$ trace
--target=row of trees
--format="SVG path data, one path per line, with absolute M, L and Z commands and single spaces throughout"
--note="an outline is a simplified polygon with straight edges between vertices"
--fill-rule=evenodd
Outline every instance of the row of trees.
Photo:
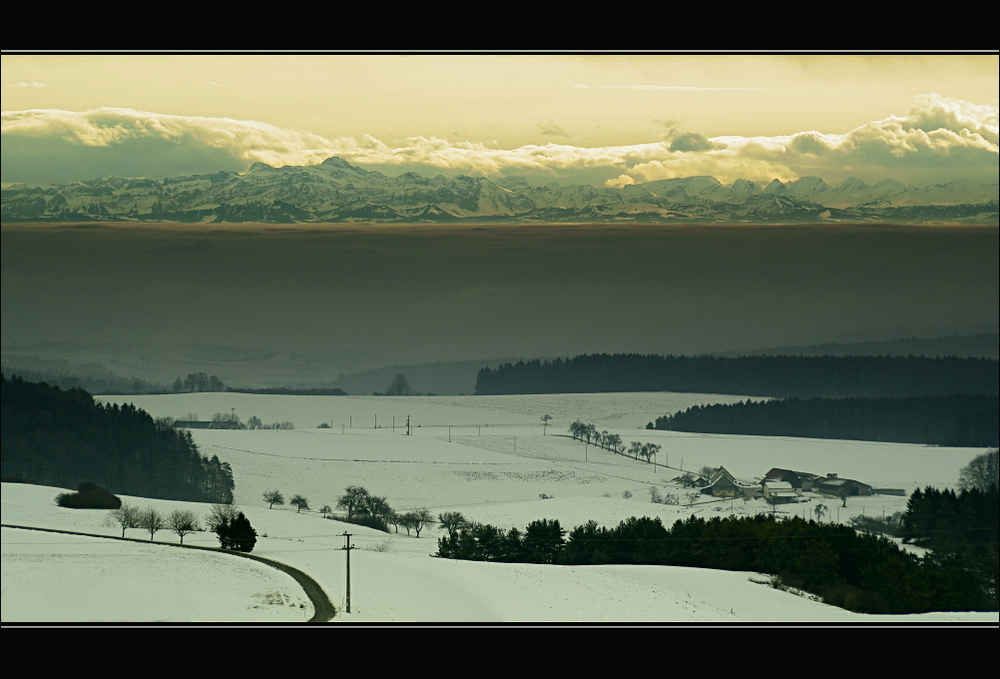
M 209 422 L 208 428 L 213 429 L 253 430 L 260 429 L 277 429 L 290 430 L 295 428 L 293 422 L 285 421 L 266 424 L 257 415 L 251 416 L 245 424 L 235 412 L 225 413 L 214 413 Z M 173 427 L 177 423 L 177 419 L 165 416 L 157 418 L 157 422 Z M 186 419 L 192 421 L 197 421 L 197 416 L 193 413 L 188 415 Z
M 610 529 L 591 521 L 572 530 L 567 538 L 558 521 L 542 520 L 533 522 L 522 532 L 515 528 L 505 530 L 487 525 L 473 525 L 439 539 L 438 557 L 490 561 L 571 564 L 656 564 L 770 573 L 780 585 L 802 589 L 822 597 L 825 602 L 863 613 L 908 613 L 938 610 L 997 610 L 997 561 L 995 548 L 971 555 L 954 552 L 933 553 L 922 559 L 904 551 L 886 537 L 860 533 L 842 524 L 819 523 L 796 517 L 785 519 L 759 515 L 751 517 L 715 517 L 708 520 L 692 516 L 666 529 L 659 518 L 633 517 Z
M 226 390 L 225 384 L 215 375 L 208 375 L 203 372 L 189 374 L 186 378 L 177 377 L 172 385 L 172 389 L 175 393 L 192 392 L 221 392 Z
M 523 532 L 515 528 L 504 530 L 491 525 L 468 522 L 449 531 L 449 535 L 439 538 L 437 556 L 445 558 L 512 563 L 529 563 L 550 564 L 559 563 L 559 555 L 565 543 L 564 537 L 566 532 L 557 520 L 541 519 L 530 523 Z
M 422 508 L 400 513 L 391 508 L 386 497 L 374 495 L 361 486 L 352 485 L 347 487 L 344 494 L 338 498 L 336 507 L 346 512 L 348 521 L 379 528 L 388 532 L 388 525 L 393 525 L 397 533 L 402 526 L 409 536 L 412 532 L 419 538 L 420 534 L 429 524 L 433 523 L 433 517 L 427 508 Z
M 908 356 L 747 356 L 732 358 L 705 356 L 667 356 L 624 354 L 598 354 L 542 362 L 538 360 L 504 364 L 495 369 L 482 368 L 477 375 L 475 394 L 626 392 L 631 391 L 659 391 L 738 394 L 780 397 L 847 397 L 851 396 L 892 397 L 959 394 L 997 394 L 1000 388 L 1000 364 L 997 360 L 953 357 L 935 358 Z
M 150 532 L 150 540 L 154 539 L 156 532 L 167 529 L 177 534 L 182 545 L 184 536 L 202 530 L 193 511 L 187 510 L 176 510 L 167 515 L 152 507 L 140 508 L 123 502 L 118 508 L 110 511 L 108 517 L 108 523 L 120 525 L 124 538 L 126 529 L 135 528 L 140 528 Z
M 351 485 L 346 488 L 344 494 L 337 499 L 336 508 L 346 513 L 346 521 L 367 526 L 388 532 L 388 526 L 393 525 L 397 533 L 401 526 L 410 534 L 415 532 L 416 538 L 430 524 L 434 522 L 434 518 L 426 508 L 422 508 L 400 513 L 392 509 L 385 496 L 376 496 L 361 486 Z M 262 497 L 270 508 L 286 504 L 284 496 L 279 490 L 265 491 Z M 298 512 L 310 510 L 308 499 L 298 494 L 291 498 L 290 503 Z M 319 510 L 325 518 L 332 516 L 333 508 L 325 503 Z
M 871 440 L 953 446 L 997 446 L 1000 429 L 1000 398 L 996 395 L 952 395 L 899 398 L 834 398 L 789 399 L 695 406 L 671 415 L 665 415 L 648 424 L 646 428 L 693 432 Z
M 592 443 L 602 448 L 621 455 L 627 454 L 636 459 L 644 459 L 647 463 L 661 450 L 661 446 L 657 444 L 634 441 L 626 448 L 620 435 L 616 434 L 609 434 L 606 430 L 598 432 L 595 425 L 575 420 L 569 427 L 569 432 L 574 439 Z
M 284 495 L 278 490 L 264 491 L 262 498 L 268 505 L 270 510 L 275 505 L 285 505 Z M 310 511 L 308 499 L 298 493 L 290 499 L 290 504 L 296 508 L 298 514 L 303 510 Z M 322 510 L 325 515 L 330 508 L 325 505 Z
M 178 535 L 181 545 L 186 535 L 203 530 L 195 513 L 190 510 L 175 510 L 166 515 L 153 507 L 139 508 L 123 502 L 119 508 L 110 511 L 107 518 L 110 525 L 121 526 L 123 538 L 127 529 L 138 528 L 148 531 L 152 541 L 157 531 L 168 530 Z M 256 533 L 243 513 L 233 504 L 215 504 L 206 518 L 208 529 L 216 534 L 222 548 L 245 552 L 251 552 L 256 543 Z

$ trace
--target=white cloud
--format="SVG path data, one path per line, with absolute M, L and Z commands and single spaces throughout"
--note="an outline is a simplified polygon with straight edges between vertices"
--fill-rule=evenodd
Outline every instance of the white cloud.
M 727 184 L 740 178 L 756 181 L 787 180 L 814 174 L 836 183 L 853 174 L 862 178 L 948 181 L 955 176 L 996 180 L 998 153 L 998 106 L 972 103 L 931 94 L 918 97 L 909 115 L 869 122 L 844 134 L 804 131 L 782 136 L 764 137 L 721 136 L 708 138 L 693 132 L 652 143 L 589 148 L 553 143 L 504 149 L 489 141 L 452 142 L 444 138 L 417 136 L 392 144 L 368 135 L 328 139 L 308 132 L 277 127 L 266 123 L 219 118 L 172 116 L 125 109 L 102 108 L 83 112 L 37 110 L 2 113 L 3 137 L 57 139 L 77 147 L 119 147 L 151 141 L 191 151 L 213 149 L 247 165 L 257 161 L 276 166 L 315 164 L 334 154 L 369 167 L 421 166 L 476 175 L 494 176 L 503 173 L 545 174 L 569 181 L 586 176 L 587 180 L 616 185 L 673 177 L 712 175 Z M 5 168 L 18 160 L 5 151 Z
M 27 83 L 23 82 L 12 83 L 2 86 L 6 89 L 13 88 L 17 89 L 30 88 L 34 88 L 38 89 L 43 88 L 47 88 L 48 86 L 46 83 L 34 82 Z
M 118 108 L 100 108 L 82 112 L 55 110 L 33 110 L 3 113 L 0 129 L 3 135 L 26 137 L 56 137 L 74 144 L 92 147 L 103 147 L 145 140 L 170 141 L 226 150 L 235 158 L 249 162 L 262 162 L 273 165 L 302 165 L 319 163 L 324 159 L 356 144 L 353 140 L 329 140 L 311 133 L 281 128 L 261 122 L 218 118 L 175 116 Z

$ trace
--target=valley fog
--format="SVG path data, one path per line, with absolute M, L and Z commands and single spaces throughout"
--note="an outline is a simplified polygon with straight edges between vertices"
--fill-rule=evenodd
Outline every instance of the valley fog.
M 784 345 L 982 331 L 998 324 L 998 230 L 994 227 L 558 225 L 501 226 L 271 225 L 4 225 L 2 238 L 2 342 L 150 342 L 164 346 L 200 343 L 294 352 L 326 351 L 345 370 L 395 363 L 512 356 L 570 356 L 578 353 L 619 352 L 691 354 Z

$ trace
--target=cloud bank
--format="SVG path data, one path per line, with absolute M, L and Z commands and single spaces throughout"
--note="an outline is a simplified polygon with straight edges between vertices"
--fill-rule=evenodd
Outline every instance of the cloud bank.
M 835 183 L 854 175 L 867 181 L 892 178 L 912 184 L 944 183 L 958 179 L 995 182 L 998 170 L 998 107 L 927 94 L 918 97 L 909 114 L 872 121 L 841 135 L 808 130 L 777 137 L 706 136 L 672 129 L 665 140 L 651 143 L 588 148 L 565 143 L 530 144 L 506 150 L 489 141 L 459 141 L 419 136 L 391 144 L 367 135 L 329 139 L 306 131 L 287 129 L 256 121 L 166 115 L 127 109 L 104 108 L 81 112 L 42 109 L 2 113 L 3 181 L 47 183 L 111 175 L 160 177 L 223 170 L 242 171 L 255 161 L 275 166 L 316 164 L 333 155 L 387 173 L 421 168 L 429 172 L 491 176 L 519 174 L 562 181 L 616 186 L 665 178 L 710 175 L 727 184 L 741 178 L 753 181 L 792 180 L 813 174 Z M 545 134 L 568 135 L 563 129 L 551 123 L 538 126 Z

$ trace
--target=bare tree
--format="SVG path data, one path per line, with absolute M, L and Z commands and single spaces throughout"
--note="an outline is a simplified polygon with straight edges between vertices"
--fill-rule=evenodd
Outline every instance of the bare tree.
M 964 490 L 971 490 L 975 489 L 986 491 L 998 486 L 1000 477 L 1000 470 L 997 465 L 1000 461 L 1000 449 L 992 449 L 977 456 L 967 465 L 960 470 L 959 481 L 960 488 Z
M 240 511 L 238 505 L 228 504 L 213 504 L 211 510 L 205 519 L 209 531 L 215 532 L 221 526 L 231 524 L 234 519 L 239 515 Z
M 200 530 L 197 518 L 193 511 L 187 510 L 175 510 L 168 517 L 166 527 L 179 536 L 181 545 L 183 542 L 183 538 L 187 534 Z
M 365 503 L 370 495 L 368 491 L 363 487 L 351 485 L 345 489 L 345 494 L 338 498 L 337 508 L 346 511 L 350 519 L 355 515 L 364 512 Z
M 434 520 L 429 510 L 425 508 L 409 512 L 402 515 L 400 522 L 407 530 L 408 534 L 411 529 L 416 533 L 416 537 L 419 537 L 421 531 L 430 523 Z
M 153 540 L 156 532 L 167 527 L 166 521 L 164 517 L 159 511 L 152 507 L 148 507 L 139 511 L 139 518 L 137 527 L 142 528 L 150 532 L 150 540 Z
M 304 509 L 308 511 L 309 507 L 307 499 L 301 495 L 297 494 L 292 497 L 290 501 L 290 505 L 297 507 L 297 513 L 300 513 Z
M 828 508 L 825 504 L 819 503 L 814 508 L 814 512 L 816 516 L 818 522 L 821 522 L 823 518 L 828 512 Z
M 277 490 L 267 491 L 262 496 L 263 500 L 269 504 L 269 509 L 273 507 L 275 504 L 280 505 L 285 505 L 284 498 L 281 492 Z
M 120 507 L 109 512 L 109 518 L 111 522 L 120 525 L 122 529 L 122 536 L 124 538 L 126 529 L 139 527 L 139 509 L 124 502 Z
M 467 519 L 459 512 L 447 512 L 438 515 L 438 522 L 449 534 L 452 538 L 455 533 L 468 524 Z
M 325 503 L 320 509 L 321 514 L 325 518 L 331 514 L 333 510 L 331 506 Z
M 609 450 L 616 453 L 620 453 L 625 449 L 620 435 L 616 434 L 611 434 L 606 436 L 605 437 L 605 444 Z
M 376 496 L 369 494 L 363 498 L 361 509 L 361 513 L 366 513 L 370 516 L 381 520 L 387 525 L 393 511 L 388 502 L 386 496 Z

